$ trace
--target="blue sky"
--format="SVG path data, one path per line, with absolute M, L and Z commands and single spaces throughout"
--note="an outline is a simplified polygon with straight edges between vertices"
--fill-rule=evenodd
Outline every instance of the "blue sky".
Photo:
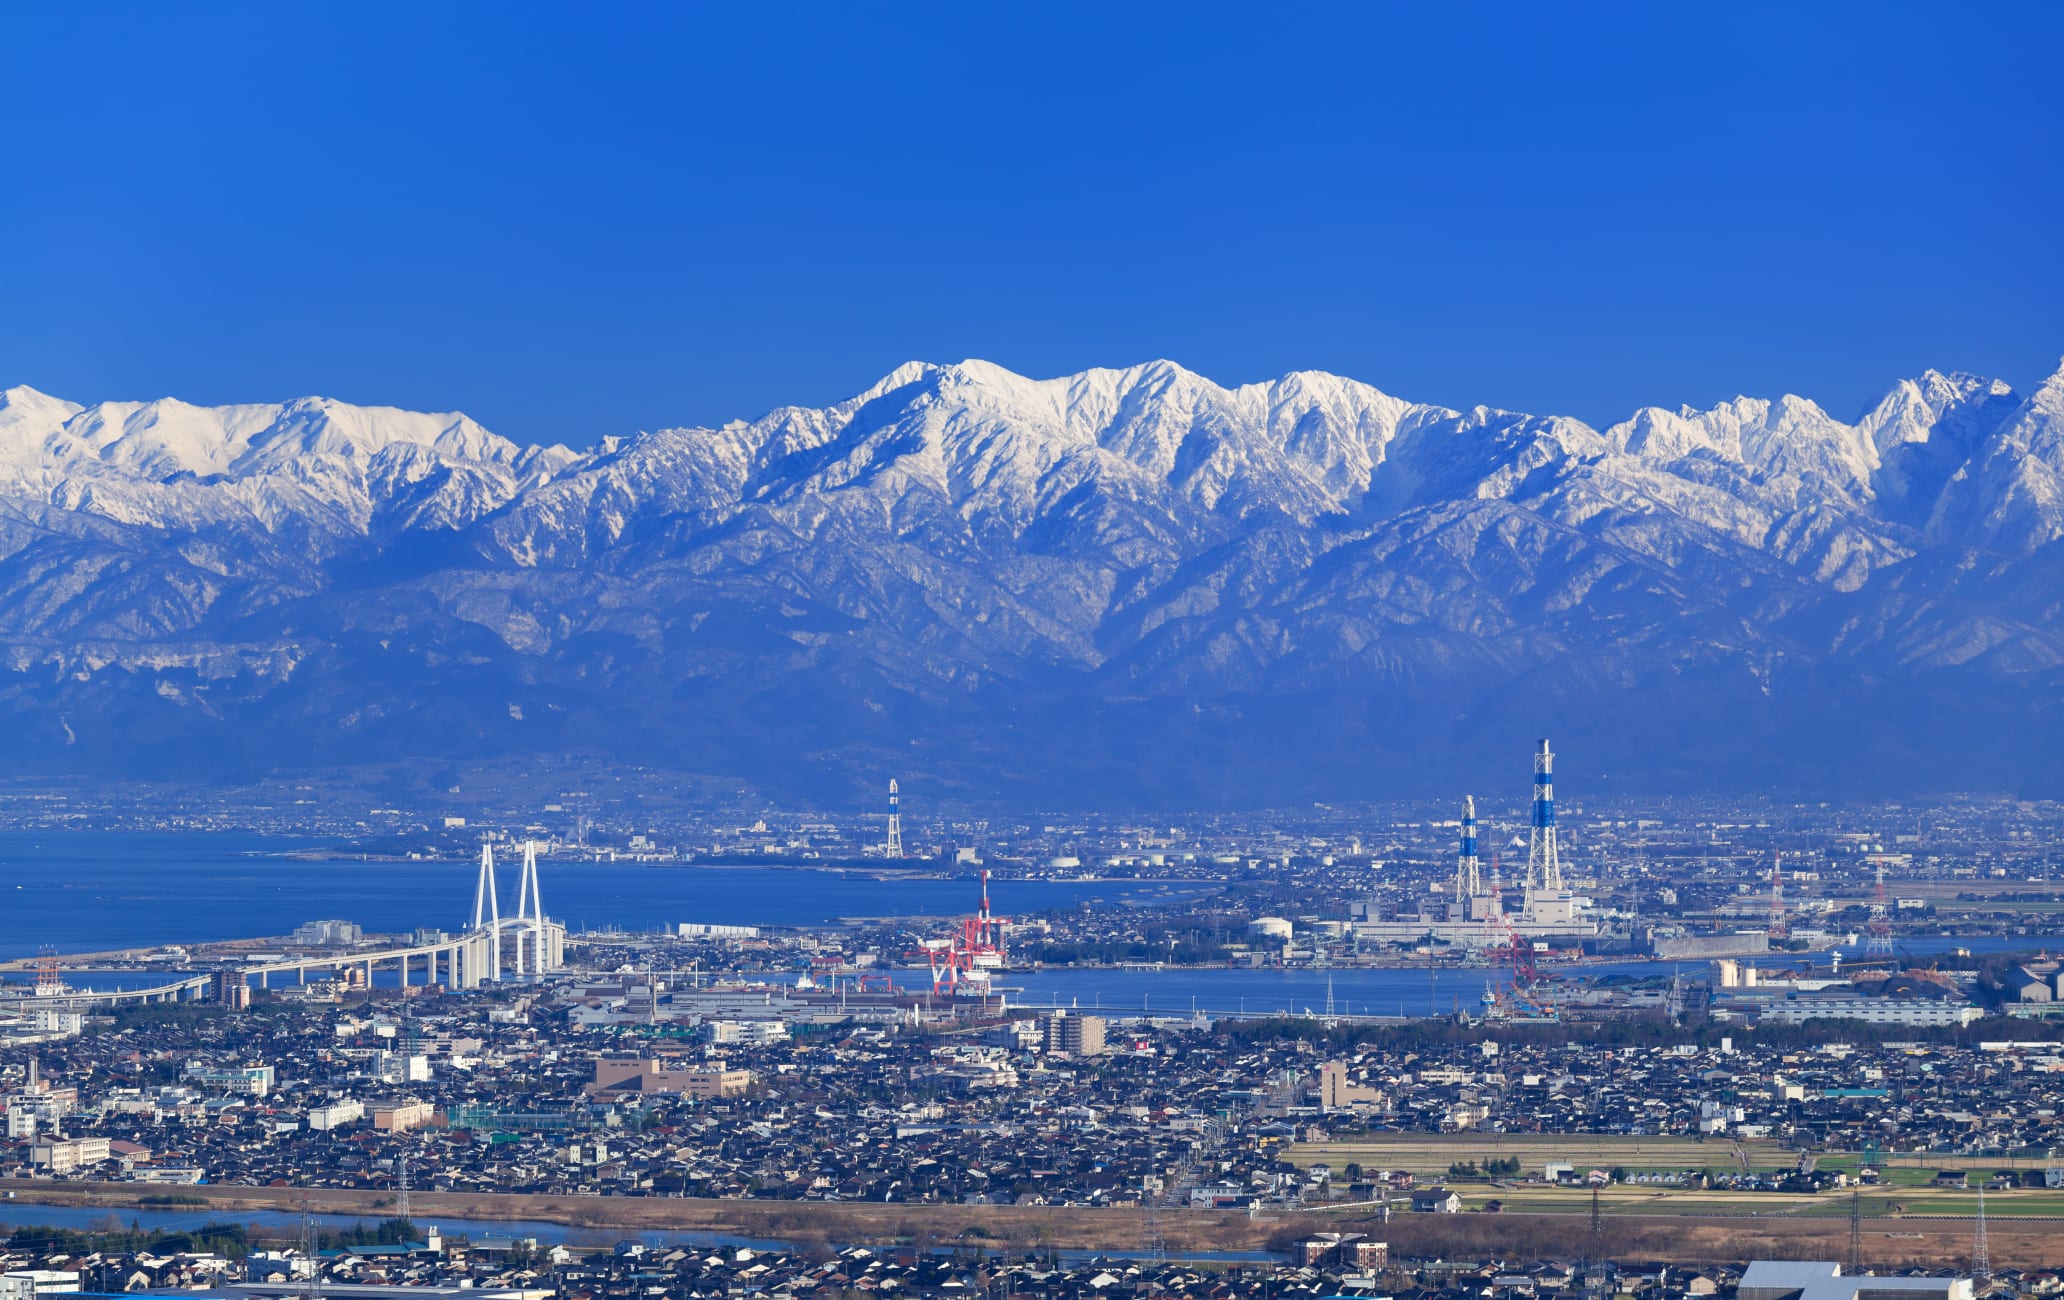
M 22 382 L 83 401 L 175 395 L 210 403 L 305 394 L 469 412 L 510 437 L 570 441 L 842 398 L 903 360 L 980 356 L 1037 376 L 1166 356 L 1228 383 L 1323 367 L 1416 399 L 1616 418 L 1636 405 L 1800 391 L 1848 417 L 1895 378 L 1933 364 L 2037 382 L 2064 350 L 2064 99 L 2055 81 L 2064 5 L 1260 5 L 324 6 L 31 6 L 10 12 L 0 138 L 12 184 L 0 211 L 0 385 Z

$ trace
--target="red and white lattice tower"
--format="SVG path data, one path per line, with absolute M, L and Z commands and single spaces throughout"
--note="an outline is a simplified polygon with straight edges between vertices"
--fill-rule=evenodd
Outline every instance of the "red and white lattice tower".
M 1893 940 L 1885 884 L 1884 864 L 1882 860 L 1877 863 L 1875 893 L 1872 904 L 1865 951 L 1867 955 L 1889 957 L 1893 952 Z

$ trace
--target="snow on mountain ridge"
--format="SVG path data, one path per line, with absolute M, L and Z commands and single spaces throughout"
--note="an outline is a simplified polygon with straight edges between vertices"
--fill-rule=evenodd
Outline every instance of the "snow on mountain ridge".
M 2009 554 L 2030 554 L 2064 536 L 2064 360 L 2058 370 L 2012 412 L 1950 476 L 1927 523 L 1932 540 L 1970 539 Z
M 2042 412 L 2020 442 L 2038 463 L 2024 466 L 1995 445 L 2013 391 L 1997 381 L 1931 371 L 1897 385 L 1853 426 L 1802 397 L 1736 398 L 1705 410 L 1645 408 L 1601 432 L 1568 418 L 1416 405 L 1354 380 L 1310 370 L 1228 389 L 1167 360 L 1036 380 L 974 358 L 946 365 L 909 361 L 854 396 L 824 408 L 783 407 L 752 421 L 644 433 L 583 455 L 557 447 L 520 448 L 464 416 L 356 406 L 321 398 L 208 409 L 169 399 L 79 407 L 22 387 L 0 394 L 0 466 L 18 489 L 48 493 L 75 474 L 222 487 L 220 509 L 274 528 L 305 509 L 328 530 L 457 528 L 513 511 L 497 529 L 509 553 L 578 555 L 615 544 L 639 515 L 656 511 L 713 526 L 755 502 L 792 507 L 813 496 L 859 492 L 878 496 L 873 518 L 916 493 L 940 503 L 977 532 L 1016 538 L 1060 516 L 1096 529 L 1215 530 L 1245 518 L 1377 517 L 1439 500 L 1539 495 L 1572 472 L 1598 480 L 1597 499 L 1680 513 L 1753 546 L 1845 529 L 1858 535 L 1836 548 L 1895 560 L 1911 549 L 1883 530 L 1927 526 L 1941 540 L 1951 517 L 1996 521 L 1989 535 L 2023 549 L 2064 531 L 2064 456 Z M 119 499 L 124 522 L 149 524 L 151 492 L 61 493 L 87 510 Z M 163 502 L 166 527 L 190 526 L 209 511 L 197 501 Z M 1085 491 L 1131 518 L 1083 509 Z M 1974 474 L 1994 484 L 1987 504 L 1975 504 Z
M 1999 754 L 2003 725 L 2041 738 L 2064 660 L 2064 374 L 2024 400 L 1997 382 L 1929 372 L 1895 387 L 1853 424 L 1801 398 L 1737 398 L 1705 410 L 1646 408 L 1603 430 L 1569 418 L 1416 404 L 1322 371 L 1227 388 L 1165 361 L 1036 381 L 974 360 L 903 366 L 832 406 L 780 408 L 749 421 L 636 433 L 587 451 L 513 445 L 468 420 L 324 401 L 204 409 L 172 401 L 80 407 L 22 388 L 0 394 L 0 593 L 0 698 L 17 745 L 57 765 L 127 761 L 152 736 L 176 771 L 217 747 L 262 762 L 410 753 L 670 752 L 698 772 L 787 773 L 812 764 L 857 771 L 922 740 L 929 772 L 1088 768 L 1115 789 L 1141 788 L 1184 764 L 1211 776 L 1242 754 L 1286 769 L 1286 791 L 1316 774 L 1340 781 L 1374 749 L 1509 727 L 1624 746 L 1611 762 L 1647 764 L 1689 735 L 1744 737 L 1811 770 L 1839 767 L 1876 742 L 1888 689 L 1984 733 L 1958 756 Z
M 420 413 L 392 407 L 365 407 L 320 397 L 302 397 L 288 402 L 201 407 L 170 397 L 147 402 L 106 402 L 84 407 L 19 386 L 0 393 L 0 453 L 17 466 L 33 460 L 60 466 L 91 460 L 147 478 L 241 476 L 270 472 L 293 460 L 322 456 L 361 461 L 396 443 L 424 446 L 447 458 L 514 465 L 526 452 L 460 413 Z

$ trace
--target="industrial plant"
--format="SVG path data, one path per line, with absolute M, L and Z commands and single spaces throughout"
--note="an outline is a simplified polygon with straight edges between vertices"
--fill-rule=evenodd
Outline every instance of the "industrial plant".
M 1553 786 L 1553 756 L 1548 739 L 1541 739 L 1535 752 L 1526 862 L 1517 910 L 1508 908 L 1498 856 L 1487 873 L 1481 863 L 1474 796 L 1465 797 L 1453 885 L 1444 902 L 1430 898 L 1417 915 L 1382 918 L 1378 902 L 1360 902 L 1351 910 L 1354 937 L 1360 943 L 1385 944 L 1426 939 L 1473 949 L 1495 948 L 1517 936 L 1523 939 L 1591 937 L 1601 932 L 1597 921 L 1585 916 L 1591 902 L 1576 895 L 1566 884 L 1558 841 Z

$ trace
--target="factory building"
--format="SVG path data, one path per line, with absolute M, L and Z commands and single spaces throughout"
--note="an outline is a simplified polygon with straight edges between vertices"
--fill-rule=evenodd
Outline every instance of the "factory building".
M 1248 929 L 1251 938 L 1257 942 L 1272 947 L 1286 947 L 1292 942 L 1294 931 L 1293 923 L 1285 918 L 1270 916 L 1264 916 L 1249 922 Z
M 363 937 L 363 932 L 357 924 L 349 921 L 332 919 L 307 922 L 296 928 L 289 941 L 297 946 L 346 946 L 359 943 Z
M 1801 997 L 1773 1003 L 1762 1010 L 1761 1019 L 1769 1023 L 1796 1024 L 1815 1019 L 1850 1019 L 1872 1024 L 1911 1026 L 1964 1026 L 1982 1018 L 1983 1012 L 1976 1006 L 1947 1000 L 1907 998 L 1835 997 Z
M 1839 1263 L 1825 1262 L 1757 1260 L 1751 1263 L 1741 1276 L 1737 1292 L 1738 1300 L 1972 1300 L 1975 1286 L 1969 1277 L 1920 1277 L 1844 1274 Z
M 1657 959 L 1695 959 L 1732 958 L 1763 955 L 1771 952 L 1767 931 L 1753 931 L 1708 935 L 1674 934 L 1653 928 L 1648 932 L 1647 947 Z
M 712 938 L 747 939 L 760 937 L 760 930 L 758 926 L 696 923 L 683 922 L 677 925 L 677 934 L 684 938 Z

